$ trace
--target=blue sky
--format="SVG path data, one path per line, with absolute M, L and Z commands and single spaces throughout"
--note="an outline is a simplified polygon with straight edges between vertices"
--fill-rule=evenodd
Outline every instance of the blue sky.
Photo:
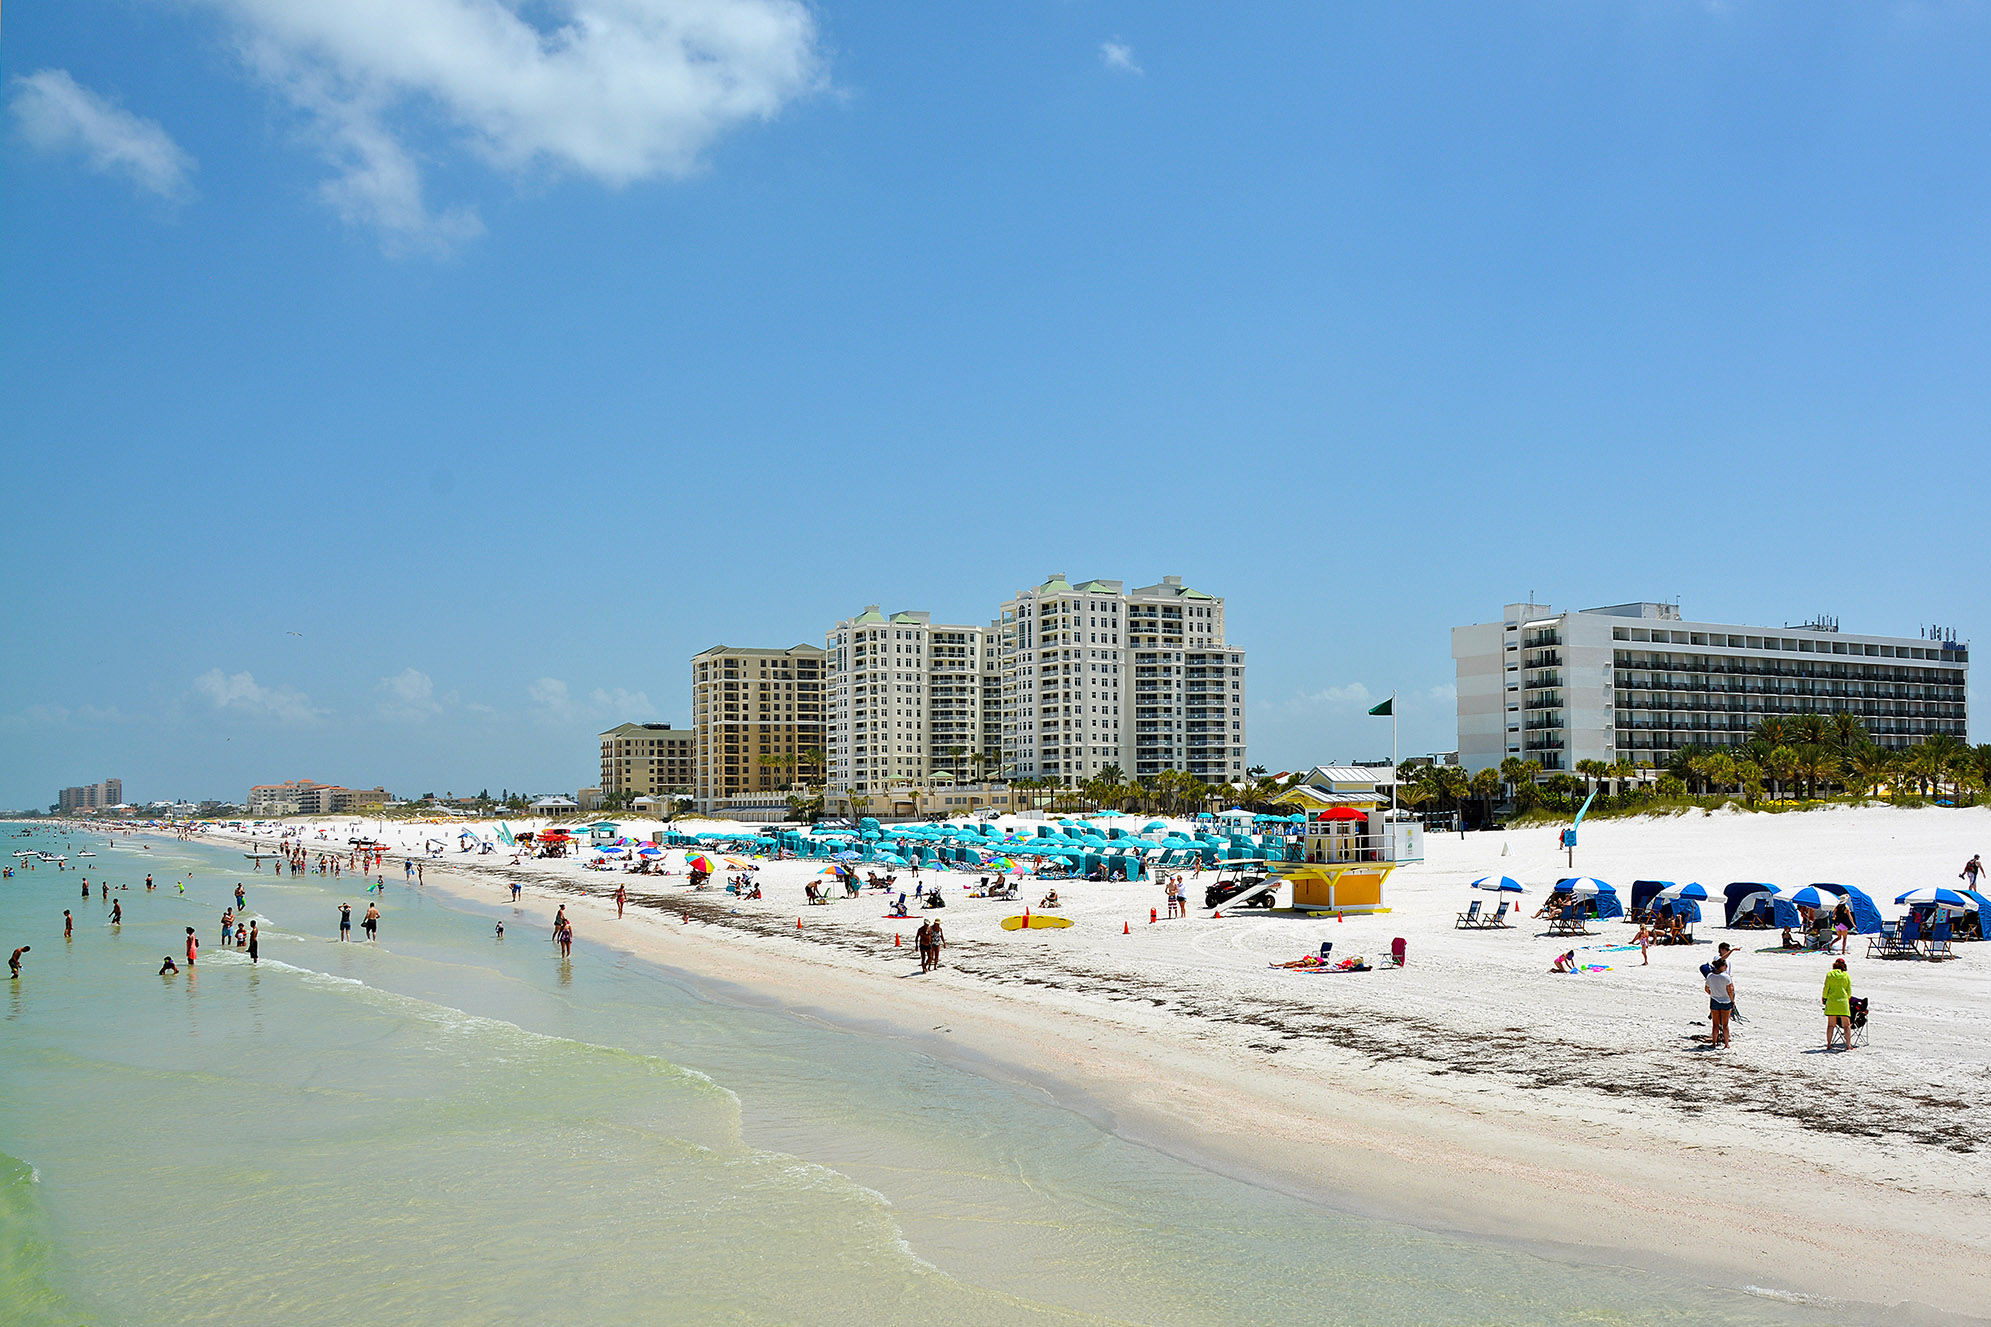
M 1251 756 L 1276 769 L 1388 752 L 1371 697 L 1401 691 L 1406 751 L 1453 745 L 1448 630 L 1530 593 L 1562 606 L 1678 596 L 1688 617 L 1775 624 L 1833 611 L 1850 631 L 1976 630 L 1986 607 L 1984 486 L 1991 401 L 1991 12 L 1984 5 L 1563 0 L 1472 5 L 794 4 L 773 0 L 77 0 L 8 14 L 0 217 L 10 630 L 0 661 L 0 806 L 48 804 L 58 786 L 121 774 L 132 797 L 242 795 L 248 783 L 302 777 L 419 791 L 571 788 L 592 778 L 595 731 L 628 717 L 688 721 L 687 656 L 711 644 L 804 642 L 866 602 L 972 620 L 1051 570 L 1145 584 L 1171 573 L 1228 598 L 1232 636 L 1252 650 Z

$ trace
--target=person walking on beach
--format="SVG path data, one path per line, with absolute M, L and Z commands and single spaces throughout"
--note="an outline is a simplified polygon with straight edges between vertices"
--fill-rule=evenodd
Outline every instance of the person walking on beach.
M 946 944 L 941 922 L 937 918 L 930 923 L 928 939 L 932 969 L 941 966 L 941 954 Z
M 1730 1047 L 1729 1019 L 1734 1007 L 1735 986 L 1727 971 L 1727 960 L 1717 958 L 1711 966 L 1704 987 L 1710 998 L 1711 1023 L 1710 1046 Z
M 515 880 L 510 883 L 510 890 L 514 903 L 518 902 L 521 896 L 522 888 L 521 884 Z
M 931 922 L 923 922 L 916 932 L 915 943 L 921 974 L 926 973 L 930 967 L 929 957 L 930 951 L 929 943 Z
M 247 940 L 247 947 L 252 966 L 258 964 L 259 946 L 259 939 L 258 926 L 255 921 L 251 921 L 249 928 Z
M 14 950 L 10 956 L 9 962 L 10 978 L 19 979 L 22 963 L 22 956 L 31 951 L 31 946 L 24 945 Z
M 340 916 L 339 927 L 339 940 L 343 942 L 350 940 L 350 931 L 352 926 L 350 905 L 342 902 L 338 907 Z
M 1835 1030 L 1843 1030 L 1844 1048 L 1849 1051 L 1852 1047 L 1851 1036 L 1851 981 L 1846 958 L 1835 959 L 1825 978 L 1821 1000 L 1826 1020 L 1826 1051 L 1833 1050 Z
M 369 903 L 367 911 L 363 918 L 362 925 L 369 941 L 377 941 L 377 929 L 381 913 L 374 904 Z
M 626 899 L 626 886 L 619 884 L 615 896 L 618 920 L 623 918 Z
M 1974 854 L 1964 868 L 1960 876 L 1966 884 L 1966 888 L 1972 890 L 1976 889 L 1978 882 L 1984 871 L 1979 855 Z
M 552 938 L 557 940 L 560 932 L 566 921 L 565 909 L 564 904 L 557 909 L 552 928 Z
M 573 929 L 571 921 L 563 921 L 558 931 L 558 942 L 561 955 L 563 960 L 570 957 L 573 940 Z

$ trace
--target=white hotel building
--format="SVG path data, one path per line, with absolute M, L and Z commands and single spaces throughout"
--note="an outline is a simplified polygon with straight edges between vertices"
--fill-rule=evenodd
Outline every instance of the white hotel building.
M 1806 713 L 1858 715 L 1875 743 L 1892 748 L 1912 746 L 1939 732 L 1966 739 L 1968 647 L 1952 640 L 1843 634 L 1832 621 L 1774 628 L 1683 621 L 1675 605 L 1643 602 L 1559 613 L 1544 604 L 1510 604 L 1501 621 L 1454 628 L 1459 761 L 1471 773 L 1512 756 L 1539 761 L 1545 770 L 1571 770 L 1579 760 L 1662 764 L 1679 747 L 1733 745 L 1747 740 L 1758 720 Z
M 1002 762 L 1014 777 L 1065 777 L 1076 783 L 1116 764 L 1125 778 L 1150 777 L 1175 768 L 1208 782 L 1243 781 L 1246 763 L 1245 651 L 1227 643 L 1223 599 L 1186 587 L 1179 577 L 1164 577 L 1160 584 L 1127 591 L 1122 581 L 1072 581 L 1056 572 L 1040 586 L 1020 591 L 1000 609 L 998 648 L 1002 674 Z
M 838 622 L 825 636 L 826 748 L 828 785 L 857 794 L 873 793 L 889 783 L 920 783 L 941 772 L 965 783 L 976 773 L 975 756 L 993 757 L 995 727 L 984 718 L 984 699 L 990 690 L 992 654 L 987 627 L 933 624 L 930 612 L 900 612 L 887 616 L 874 604 L 855 617 Z
M 1245 652 L 1225 641 L 1224 600 L 1186 587 L 1178 576 L 1132 591 L 1118 581 L 1073 582 L 1056 573 L 1040 586 L 1017 592 L 988 626 L 934 625 L 928 612 L 882 613 L 875 604 L 826 632 L 825 699 L 829 786 L 862 795 L 947 773 L 963 783 L 980 772 L 1006 777 L 1062 777 L 1077 783 L 1115 765 L 1127 779 L 1180 770 L 1208 782 L 1243 781 L 1246 762 Z

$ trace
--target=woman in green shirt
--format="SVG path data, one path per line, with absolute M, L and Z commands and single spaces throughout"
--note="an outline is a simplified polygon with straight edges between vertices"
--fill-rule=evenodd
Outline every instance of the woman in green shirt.
M 1821 999 L 1827 1024 L 1826 1033 L 1826 1050 L 1834 1049 L 1834 1029 L 1843 1029 L 1845 1050 L 1852 1049 L 1851 994 L 1851 981 L 1846 959 L 1834 959 L 1833 967 L 1826 975 Z

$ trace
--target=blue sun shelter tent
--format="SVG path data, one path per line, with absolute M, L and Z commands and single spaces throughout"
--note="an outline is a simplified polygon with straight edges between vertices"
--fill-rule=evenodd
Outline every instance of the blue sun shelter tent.
M 1810 887 L 1825 895 L 1837 895 L 1848 903 L 1854 919 L 1854 931 L 1859 934 L 1875 934 L 1881 931 L 1883 924 L 1880 912 L 1872 899 L 1858 888 L 1834 883 L 1817 882 Z
M 1673 882 L 1660 880 L 1635 880 L 1630 887 L 1630 910 L 1635 916 L 1648 908 L 1661 892 L 1673 886 Z
M 1766 882 L 1733 882 L 1724 887 L 1725 925 L 1731 928 L 1751 926 L 1769 927 L 1778 926 L 1797 926 L 1798 918 L 1795 909 L 1788 904 L 1776 904 L 1775 897 L 1778 887 Z

